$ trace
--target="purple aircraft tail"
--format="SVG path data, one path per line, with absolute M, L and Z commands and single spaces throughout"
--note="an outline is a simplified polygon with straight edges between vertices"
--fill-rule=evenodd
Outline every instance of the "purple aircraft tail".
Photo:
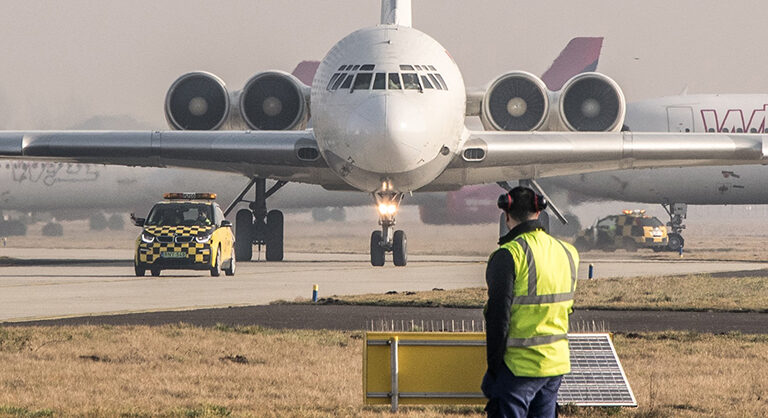
M 572 39 L 553 62 L 551 66 L 541 77 L 550 91 L 557 91 L 561 89 L 564 83 L 572 77 L 583 72 L 590 72 L 596 70 L 603 41 L 603 37 L 578 37 Z
M 295 76 L 307 86 L 311 86 L 314 76 L 317 70 L 320 63 L 319 61 L 301 61 L 291 73 Z

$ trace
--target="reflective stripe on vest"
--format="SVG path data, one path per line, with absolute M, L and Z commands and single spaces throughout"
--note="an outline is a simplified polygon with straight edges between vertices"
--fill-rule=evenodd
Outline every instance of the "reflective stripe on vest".
M 513 296 L 512 305 L 534 305 L 567 301 L 573 299 L 577 275 L 574 261 L 572 255 L 562 243 L 559 239 L 557 242 L 561 245 L 569 260 L 571 276 L 571 287 L 570 292 L 544 295 L 537 295 L 537 276 L 535 263 L 533 254 L 528 243 L 522 238 L 518 238 L 513 240 L 520 245 L 525 254 L 528 267 L 528 296 Z
M 539 336 L 527 338 L 507 338 L 507 347 L 525 347 L 534 346 L 552 343 L 563 339 L 567 339 L 567 334 L 560 334 L 556 335 L 551 335 Z

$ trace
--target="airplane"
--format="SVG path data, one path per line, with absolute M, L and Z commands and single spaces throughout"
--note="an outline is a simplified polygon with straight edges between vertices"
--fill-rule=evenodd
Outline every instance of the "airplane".
M 765 185 L 768 172 L 763 165 L 723 166 L 710 167 L 662 168 L 642 170 L 589 173 L 547 179 L 547 185 L 559 187 L 591 197 L 632 202 L 662 204 L 670 218 L 669 251 L 678 251 L 686 243 L 682 234 L 685 227 L 688 205 L 737 204 L 768 204 L 768 189 Z M 624 129 L 628 131 L 694 133 L 723 133 L 734 132 L 767 133 L 766 110 L 768 106 L 768 94 L 700 94 L 690 95 L 684 94 L 628 103 Z
M 699 134 L 620 132 L 625 116 L 625 99 L 617 83 L 601 73 L 585 72 L 569 79 L 558 92 L 550 92 L 539 78 L 527 72 L 510 72 L 493 79 L 487 89 L 466 89 L 458 66 L 445 48 L 427 34 L 413 28 L 410 0 L 382 0 L 380 24 L 355 31 L 336 43 L 321 62 L 310 87 L 284 71 L 266 71 L 253 76 L 232 102 L 222 80 L 210 73 L 192 72 L 179 77 L 166 97 L 166 112 L 176 131 L 0 131 L 0 158 L 46 159 L 134 166 L 181 167 L 240 173 L 253 179 L 237 198 L 235 204 L 254 188 L 254 201 L 236 214 L 237 260 L 250 260 L 254 240 L 264 240 L 267 260 L 277 261 L 283 258 L 283 214 L 277 210 L 267 211 L 267 199 L 288 182 L 318 184 L 329 190 L 357 190 L 370 193 L 379 214 L 380 229 L 372 232 L 370 242 L 371 265 L 383 266 L 388 252 L 396 266 L 407 265 L 407 242 L 404 230 L 394 230 L 396 215 L 403 198 L 417 191 L 450 191 L 466 185 L 522 180 L 534 186 L 538 178 L 620 169 L 712 165 L 760 164 L 766 161 L 765 135 L 755 133 Z M 486 130 L 474 131 L 465 127 L 466 116 L 479 116 Z M 311 107 L 313 127 L 305 129 Z M 278 181 L 267 190 L 267 178 Z

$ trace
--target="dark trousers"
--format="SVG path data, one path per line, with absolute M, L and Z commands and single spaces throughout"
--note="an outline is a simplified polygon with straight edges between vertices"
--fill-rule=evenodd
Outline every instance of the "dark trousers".
M 489 400 L 486 406 L 487 417 L 506 417 L 523 418 L 528 417 L 547 418 L 556 416 L 556 405 L 557 395 L 563 376 L 545 377 L 517 377 L 505 365 L 496 370 L 494 375 L 488 373 L 484 376 L 481 388 L 484 394 Z

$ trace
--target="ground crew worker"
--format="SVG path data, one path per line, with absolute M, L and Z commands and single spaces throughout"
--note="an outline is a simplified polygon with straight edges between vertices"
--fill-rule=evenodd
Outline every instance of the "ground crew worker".
M 504 210 L 509 233 L 499 239 L 500 247 L 490 257 L 487 265 L 486 280 L 488 287 L 488 300 L 485 308 L 487 353 L 487 371 L 482 384 L 483 393 L 489 399 L 486 408 L 489 417 L 555 417 L 557 394 L 563 375 L 570 372 L 569 348 L 567 338 L 569 315 L 572 309 L 578 263 L 578 253 L 571 245 L 550 236 L 538 220 L 539 214 L 548 204 L 545 198 L 526 187 L 517 187 L 499 197 L 498 206 Z

